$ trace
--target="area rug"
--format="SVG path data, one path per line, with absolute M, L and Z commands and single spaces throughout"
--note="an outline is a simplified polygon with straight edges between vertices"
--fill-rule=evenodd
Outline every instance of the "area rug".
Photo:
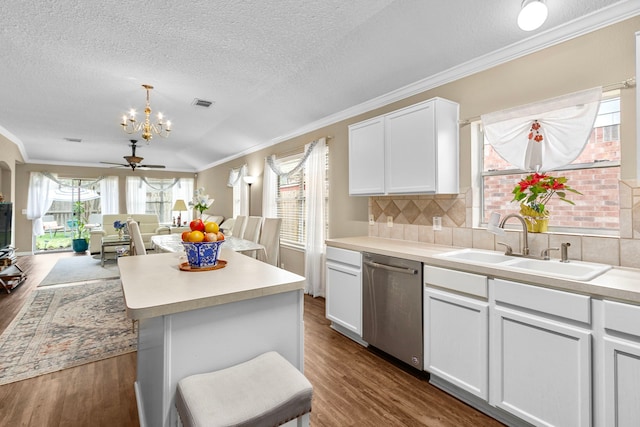
M 81 255 L 61 259 L 57 261 L 53 268 L 38 286 L 47 286 L 56 284 L 80 282 L 93 280 L 118 278 L 120 275 L 117 263 L 113 260 L 106 261 L 104 267 L 101 266 L 100 259 L 93 258 L 92 256 Z
M 34 290 L 20 312 L 0 337 L 0 385 L 22 380 L 135 351 L 136 347 L 136 335 L 132 330 L 132 321 L 126 317 L 124 300 L 119 279 Z

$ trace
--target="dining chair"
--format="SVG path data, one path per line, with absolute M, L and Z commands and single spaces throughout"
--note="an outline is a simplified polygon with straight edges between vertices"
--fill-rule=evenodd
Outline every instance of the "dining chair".
M 138 223 L 135 221 L 128 221 L 128 227 L 130 236 L 132 243 L 132 255 L 146 255 L 146 250 L 142 236 L 140 230 Z
M 241 238 L 244 232 L 245 223 L 247 217 L 245 216 L 236 216 L 234 224 L 231 233 L 232 236 L 235 236 Z
M 246 224 L 242 235 L 242 239 L 257 243 L 258 242 L 262 225 L 262 217 L 254 216 L 249 216 L 246 221 Z M 246 251 L 245 254 L 246 255 L 256 259 L 256 251 Z
M 258 242 L 260 234 L 263 218 L 258 216 L 249 216 L 246 221 L 246 225 L 243 233 L 241 237 L 246 240 L 254 242 Z
M 282 220 L 281 218 L 264 218 L 261 235 L 260 236 L 259 243 L 265 247 L 265 251 L 258 251 L 258 259 L 275 266 L 279 266 L 280 240 L 280 232 Z

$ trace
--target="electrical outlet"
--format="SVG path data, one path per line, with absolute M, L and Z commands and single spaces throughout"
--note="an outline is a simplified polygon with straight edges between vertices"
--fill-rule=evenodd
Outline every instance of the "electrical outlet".
M 373 214 L 369 214 L 369 225 L 371 226 L 375 225 L 375 223 L 374 219 Z
M 391 216 L 387 216 L 387 225 L 389 228 L 393 227 L 393 217 Z

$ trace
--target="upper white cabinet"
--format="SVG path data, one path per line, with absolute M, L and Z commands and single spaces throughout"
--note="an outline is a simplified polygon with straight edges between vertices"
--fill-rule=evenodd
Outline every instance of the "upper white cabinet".
M 349 126 L 349 182 L 350 194 L 355 195 L 384 194 L 385 179 L 384 174 L 384 117 L 380 116 L 372 119 Z
M 459 192 L 458 174 L 459 152 L 459 104 L 440 98 L 434 98 L 378 117 L 349 126 L 349 186 L 351 195 L 411 194 L 420 193 L 435 193 L 454 194 Z

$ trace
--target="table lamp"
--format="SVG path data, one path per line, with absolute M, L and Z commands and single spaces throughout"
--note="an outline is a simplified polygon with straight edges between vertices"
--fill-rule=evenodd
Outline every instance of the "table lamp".
M 181 199 L 177 199 L 175 202 L 172 210 L 174 211 L 178 211 L 179 213 L 178 215 L 177 226 L 181 226 L 182 225 L 181 216 L 181 212 L 187 210 L 187 207 L 185 201 Z

